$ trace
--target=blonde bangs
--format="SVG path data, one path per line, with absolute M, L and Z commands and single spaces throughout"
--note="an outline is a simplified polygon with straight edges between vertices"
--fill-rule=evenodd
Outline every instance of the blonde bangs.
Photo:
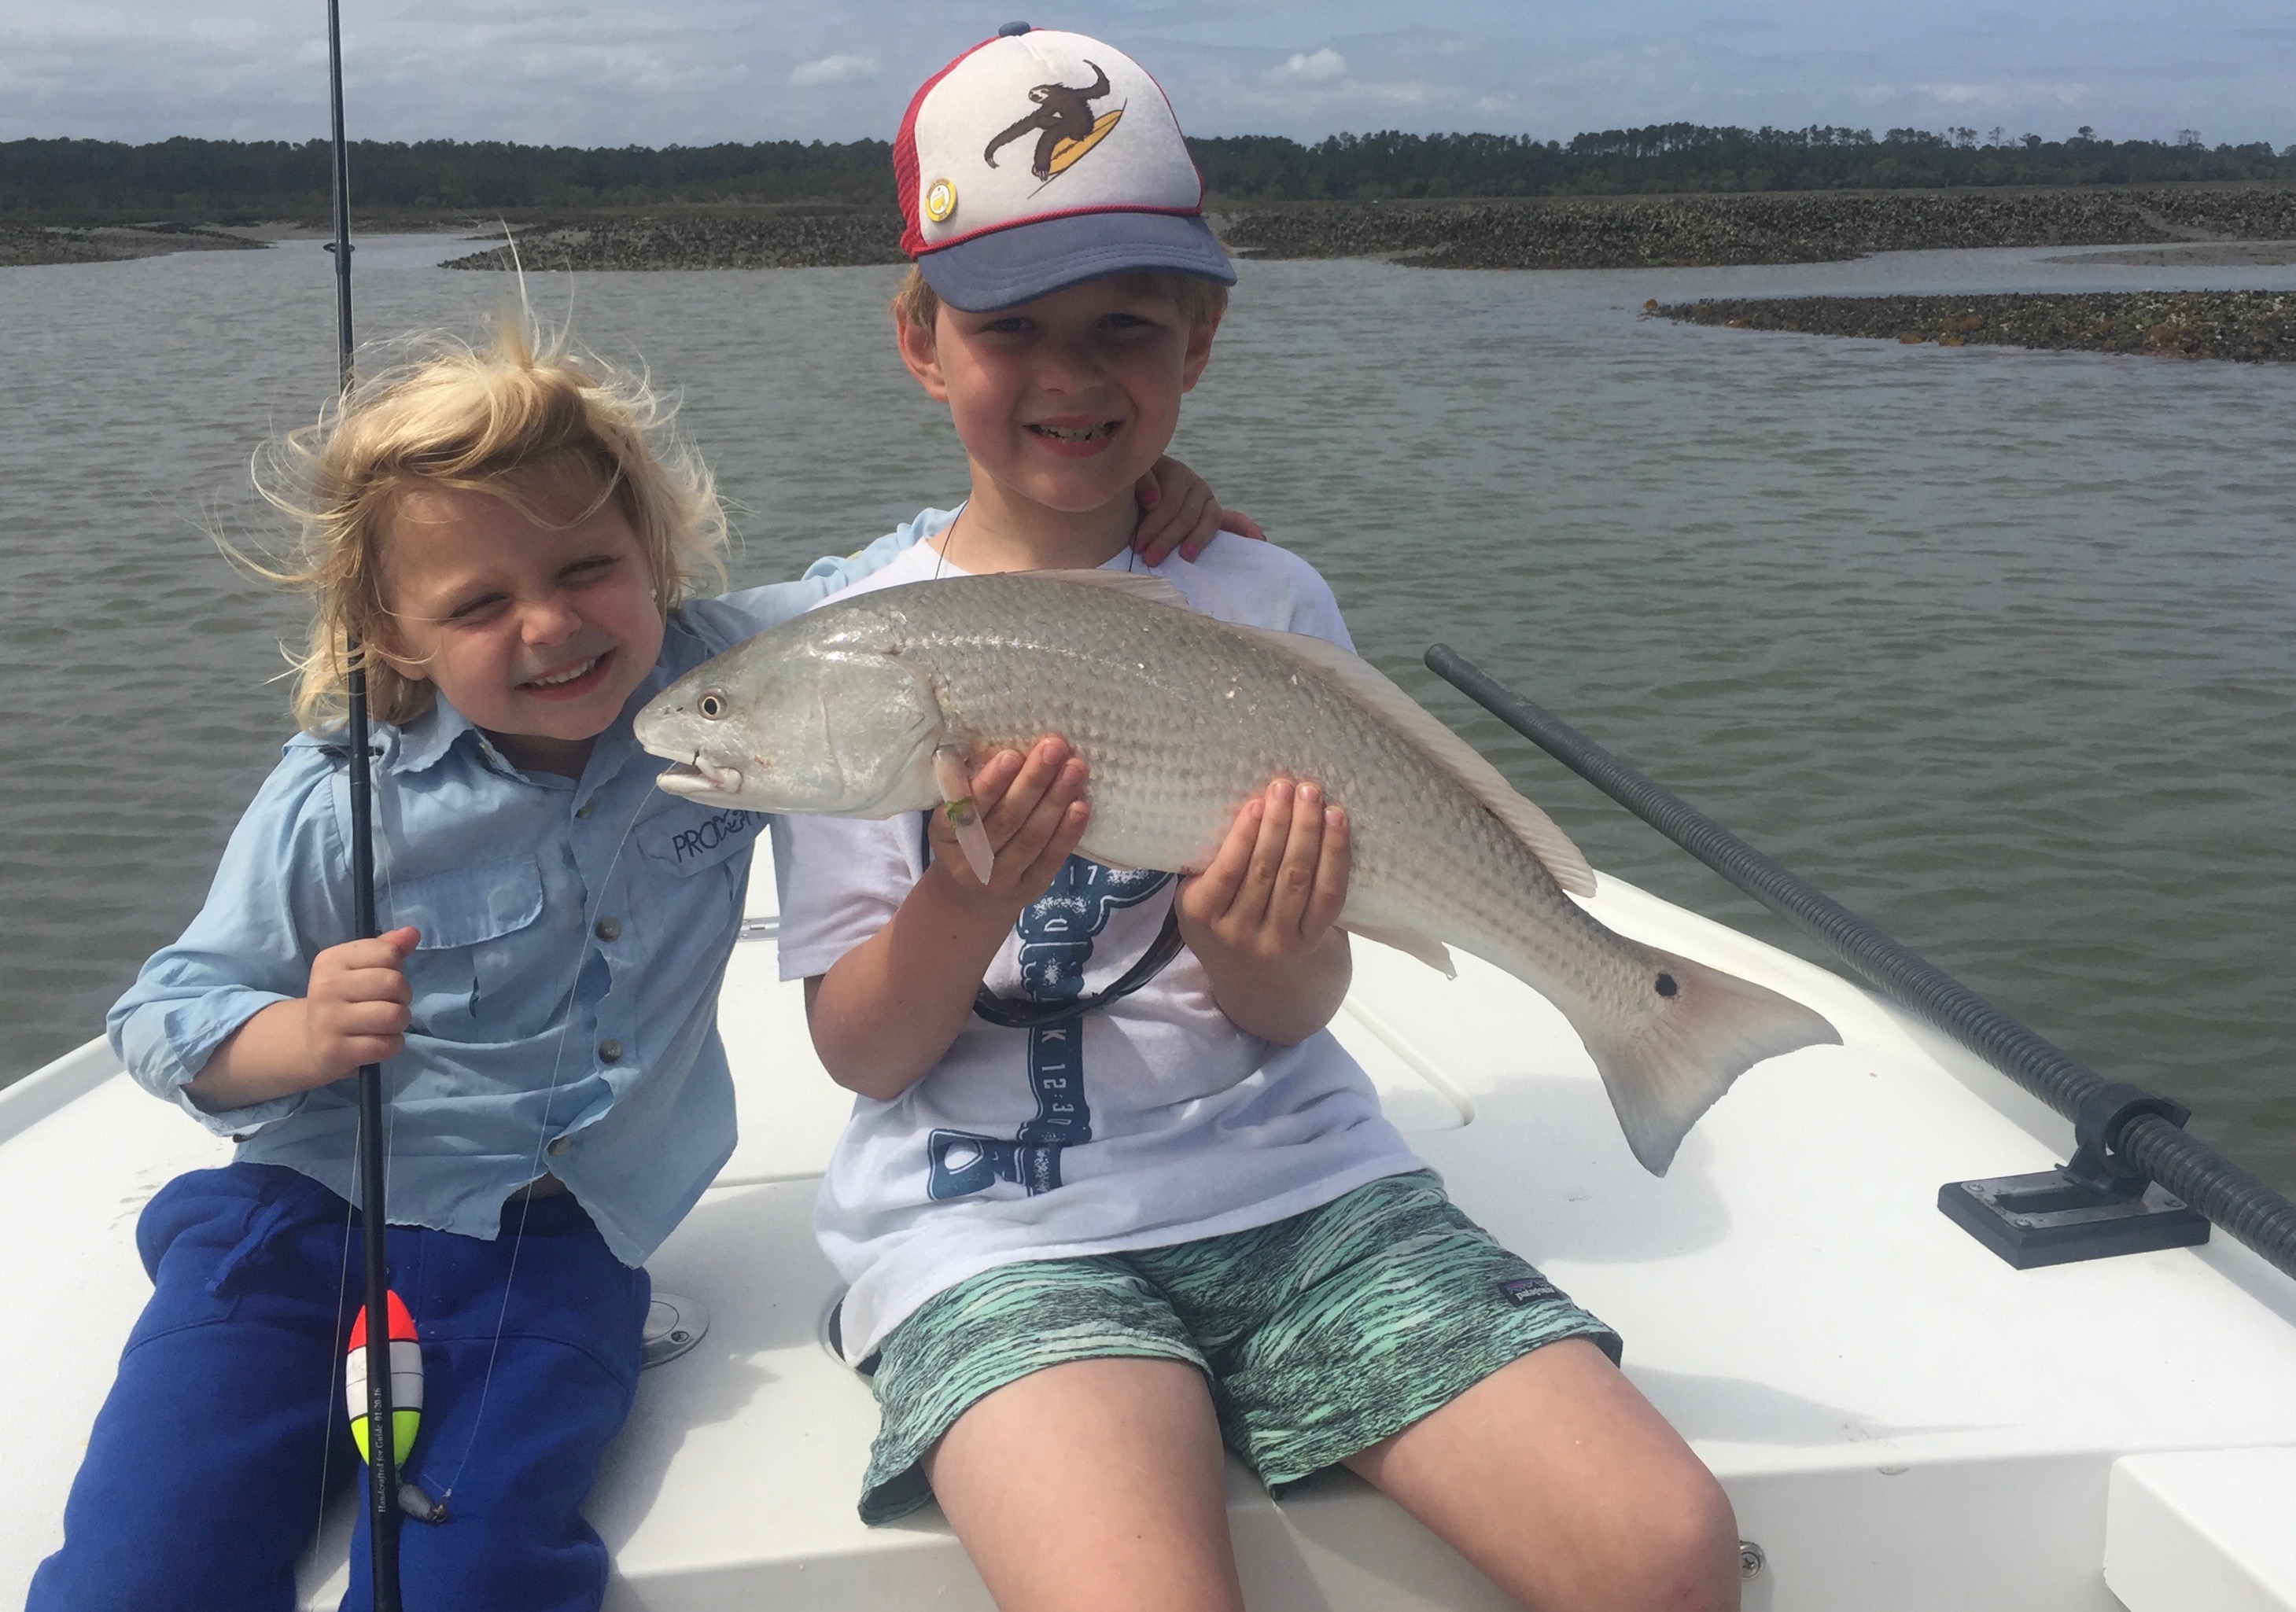
M 621 372 L 593 357 L 570 356 L 562 337 L 539 340 L 525 316 L 507 318 L 484 348 L 439 336 L 401 344 L 390 361 L 324 410 L 319 420 L 258 448 L 252 468 L 257 490 L 299 529 L 291 554 L 268 565 L 225 544 L 234 561 L 266 580 L 310 595 L 313 614 L 308 642 L 294 661 L 296 723 L 311 732 L 339 725 L 346 708 L 350 643 L 361 645 L 373 718 L 398 725 L 425 714 L 432 707 L 432 684 L 403 677 L 363 647 L 386 637 L 390 621 L 384 579 L 384 547 L 398 500 L 419 488 L 460 490 L 499 498 L 540 526 L 573 525 L 613 499 L 637 534 L 653 571 L 657 606 L 664 611 L 704 583 L 722 588 L 726 520 L 708 468 L 674 430 L 674 407 L 642 375 Z

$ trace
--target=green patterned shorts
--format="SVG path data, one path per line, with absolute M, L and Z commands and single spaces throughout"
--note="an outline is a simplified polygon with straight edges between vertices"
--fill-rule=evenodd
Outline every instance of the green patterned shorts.
M 1318 1208 L 1248 1231 L 1128 1254 L 1019 1263 L 988 1271 L 933 1297 L 886 1337 L 872 1381 L 882 1414 L 859 1510 L 865 1522 L 886 1522 L 925 1504 L 931 1493 L 919 1462 L 961 1414 L 986 1395 L 1044 1367 L 1090 1357 L 1146 1357 L 1185 1361 L 1205 1371 L 1225 1441 L 1272 1486 L 1296 1481 L 1411 1425 L 1512 1361 L 1562 1338 L 1587 1338 L 1617 1360 L 1620 1339 L 1454 1207 L 1432 1173 L 1375 1180 Z

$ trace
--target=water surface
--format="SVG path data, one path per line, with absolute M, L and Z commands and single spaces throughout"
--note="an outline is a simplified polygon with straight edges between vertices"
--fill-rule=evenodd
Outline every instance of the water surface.
M 1476 741 L 1615 873 L 1789 945 L 1783 927 L 1420 669 L 1425 645 L 1444 640 L 1602 741 L 2098 1068 L 2183 1097 L 2201 1133 L 2285 1190 L 2296 1189 L 2295 967 L 2296 621 L 2296 368 L 1927 347 L 1686 327 L 1637 317 L 1644 299 L 1783 293 L 2296 286 L 2289 266 L 2120 266 L 2049 250 L 1892 255 L 1856 264 L 1713 270 L 1442 274 L 1361 262 L 1248 265 L 1211 368 L 1186 412 L 1177 450 L 1331 577 L 1364 651 Z M 0 273 L 0 1080 L 86 1039 L 143 957 L 194 911 L 224 839 L 287 732 L 278 642 L 299 634 L 299 611 L 228 570 L 202 531 L 260 532 L 243 465 L 262 434 L 308 420 L 332 385 L 332 284 L 316 245 Z M 897 270 L 534 276 L 532 296 L 607 356 L 648 361 L 740 507 L 736 580 L 771 579 L 964 490 L 950 430 L 897 365 L 881 311 Z M 504 278 L 436 270 L 452 243 L 421 238 L 365 242 L 356 261 L 362 333 L 477 322 L 511 290 Z

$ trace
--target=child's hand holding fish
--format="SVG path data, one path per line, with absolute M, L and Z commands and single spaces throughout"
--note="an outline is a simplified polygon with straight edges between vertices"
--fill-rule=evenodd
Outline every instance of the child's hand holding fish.
M 969 1020 L 977 986 L 1023 910 L 1045 891 L 1080 841 L 1088 820 L 1086 765 L 1061 739 L 1041 738 L 1024 757 L 1010 749 L 996 751 L 970 774 L 970 808 L 986 832 L 994 863 L 986 883 L 969 866 L 946 808 L 927 814 L 934 861 L 884 927 L 843 956 L 829 972 L 807 980 L 807 1004 L 816 1050 L 832 1077 L 857 1093 L 889 1101 L 935 1067 Z
M 1022 910 L 1042 895 L 1079 841 L 1088 821 L 1086 764 L 1055 735 L 1041 739 L 1026 756 L 1011 749 L 996 749 L 970 775 L 970 811 L 978 816 L 994 857 L 993 872 L 985 883 L 974 875 L 958 843 L 949 808 L 929 814 L 935 875 L 954 884 L 954 898 L 999 925 L 998 943 Z
M 1334 926 L 1347 899 L 1352 849 L 1345 812 L 1326 804 L 1317 785 L 1278 777 L 1241 807 L 1218 851 L 1202 872 L 1183 879 L 1176 902 L 1182 937 L 1208 970 L 1221 1011 L 1245 1032 L 1280 1044 L 1294 1044 L 1328 1023 L 1351 981 L 1351 962 L 1347 935 Z

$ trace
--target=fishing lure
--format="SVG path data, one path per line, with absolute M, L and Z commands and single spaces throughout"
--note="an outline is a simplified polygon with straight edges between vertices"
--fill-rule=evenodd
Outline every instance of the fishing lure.
M 970 774 L 961 752 L 955 746 L 944 745 L 936 748 L 933 759 L 937 781 L 943 796 L 945 813 L 972 872 L 983 886 L 989 884 L 993 871 L 994 854 L 970 790 Z
M 387 1293 L 394 1468 L 403 1469 L 417 1436 L 423 1398 L 423 1373 L 419 1337 L 410 1313 L 396 1291 Z M 350 1330 L 346 1371 L 346 1396 L 353 1437 L 362 1460 L 371 1461 L 367 1398 L 366 1309 L 362 1306 Z

